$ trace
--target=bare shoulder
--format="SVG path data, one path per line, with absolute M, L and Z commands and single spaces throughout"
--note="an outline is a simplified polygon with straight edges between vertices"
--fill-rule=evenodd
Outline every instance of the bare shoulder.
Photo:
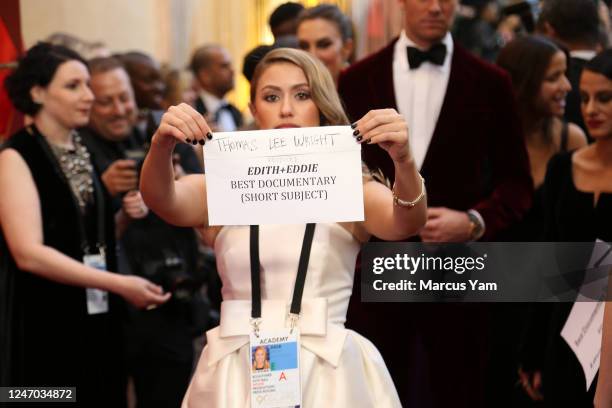
M 573 150 L 587 145 L 587 139 L 585 134 L 583 130 L 577 125 L 573 123 L 568 123 L 568 145 L 567 143 L 568 150 Z
M 10 147 L 0 151 L 0 198 L 0 220 L 7 236 L 12 238 L 19 237 L 23 239 L 37 241 L 40 237 L 39 232 L 40 213 L 38 192 L 33 178 L 29 168 L 23 157 L 15 150 Z M 21 223 L 23 219 L 28 219 L 28 223 Z M 34 235 L 27 235 L 34 230 Z
M 14 159 L 19 158 L 23 161 L 20 154 L 14 149 L 9 147 L 5 148 L 0 150 L 0 161 L 2 161 L 2 163 L 10 162 L 12 160 L 16 160 Z
M 592 170 L 596 164 L 594 160 L 594 145 L 584 145 L 584 146 L 577 148 L 573 154 L 571 159 L 573 167 L 577 169 Z
M 31 177 L 30 172 L 28 167 L 25 161 L 21 155 L 14 149 L 10 148 L 6 148 L 0 151 L 0 174 L 11 178 L 24 177 Z

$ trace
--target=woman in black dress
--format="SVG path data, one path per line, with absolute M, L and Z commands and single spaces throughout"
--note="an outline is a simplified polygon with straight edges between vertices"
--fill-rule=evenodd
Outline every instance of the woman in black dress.
M 76 387 L 77 407 L 122 407 L 125 403 L 125 384 L 122 365 L 121 334 L 118 318 L 120 308 L 119 295 L 140 308 L 164 303 L 170 295 L 163 295 L 161 288 L 140 277 L 120 275 L 105 271 L 115 269 L 113 217 L 102 186 L 92 167 L 89 155 L 75 129 L 87 124 L 94 97 L 89 88 L 89 73 L 86 63 L 78 54 L 64 47 L 40 43 L 29 50 L 4 84 L 15 107 L 33 118 L 33 124 L 14 134 L 0 151 L 0 297 L 0 386 L 49 386 Z
M 521 122 L 524 130 L 535 194 L 532 207 L 523 220 L 512 228 L 503 239 L 515 241 L 537 241 L 542 239 L 543 228 L 542 187 L 548 161 L 557 153 L 575 149 L 586 145 L 587 141 L 583 131 L 576 124 L 564 122 L 565 100 L 571 86 L 566 76 L 567 66 L 566 54 L 556 45 L 546 38 L 531 35 L 518 38 L 507 44 L 498 55 L 497 64 L 510 74 L 514 91 L 517 97 Z
M 544 185 L 545 237 L 548 241 L 569 242 L 593 242 L 598 239 L 608 242 L 612 241 L 612 51 L 608 50 L 599 55 L 585 65 L 580 81 L 581 109 L 587 127 L 594 140 L 593 144 L 554 157 L 549 164 Z M 560 335 L 573 303 L 554 303 L 543 328 L 547 334 L 546 341 L 540 345 L 538 364 L 541 372 L 541 393 L 545 406 L 591 407 L 593 403 L 594 384 L 586 391 L 585 377 L 577 358 Z M 588 260 L 589 254 L 585 254 L 582 267 Z M 574 256 L 568 262 L 581 262 Z M 602 355 L 603 368 L 607 356 Z
M 567 58 L 565 53 L 551 41 L 542 37 L 529 35 L 517 38 L 506 45 L 498 55 L 497 64 L 511 75 L 513 89 L 517 98 L 521 123 L 524 130 L 526 147 L 528 152 L 534 191 L 532 206 L 521 221 L 511 226 L 499 239 L 503 241 L 529 242 L 542 240 L 544 218 L 542 203 L 542 190 L 547 163 L 555 154 L 586 145 L 586 137 L 580 128 L 574 124 L 564 122 L 565 98 L 571 87 L 566 75 L 567 67 Z M 498 364 L 497 374 L 491 382 L 491 393 L 496 396 L 495 403 L 499 405 L 508 404 L 509 396 L 517 393 L 514 385 L 517 381 L 517 364 L 527 369 L 529 357 L 521 356 L 524 352 L 521 339 L 527 326 L 534 325 L 536 330 L 530 330 L 529 338 L 531 342 L 538 336 L 537 329 L 541 326 L 541 322 L 526 318 L 547 305 L 512 304 L 495 304 L 496 315 L 493 324 L 493 338 L 496 344 L 496 349 L 506 350 L 506 353 L 492 355 L 492 365 Z M 520 391 L 515 397 L 523 400 L 528 397 Z M 530 390 L 526 390 L 534 400 L 539 397 Z M 525 376 L 524 369 L 519 374 Z
M 560 167 L 571 167 L 570 177 L 573 173 L 573 186 L 566 186 L 567 191 L 573 191 L 575 208 L 585 209 L 581 216 L 583 224 L 582 229 L 585 238 L 599 238 L 610 243 L 612 239 L 612 50 L 606 50 L 586 64 L 582 73 L 580 87 L 582 103 L 582 111 L 586 125 L 594 140 L 593 144 L 577 151 L 569 158 L 562 161 Z M 600 362 L 600 372 L 595 401 L 595 407 L 600 408 L 612 406 L 612 311 L 609 301 L 606 306 L 602 351 Z M 557 218 L 570 211 L 569 205 L 560 207 Z M 562 229 L 555 232 L 565 235 L 575 233 L 570 229 Z M 578 225 L 573 226 L 578 230 Z

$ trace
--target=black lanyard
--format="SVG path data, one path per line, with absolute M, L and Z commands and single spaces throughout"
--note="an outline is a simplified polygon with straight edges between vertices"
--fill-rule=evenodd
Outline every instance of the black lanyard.
M 40 133 L 36 127 L 33 126 L 28 128 L 28 132 L 33 135 L 45 154 L 52 164 L 57 176 L 62 180 L 70 192 L 74 206 L 78 215 L 78 222 L 81 245 L 84 254 L 90 254 L 90 249 L 84 220 L 84 216 L 81 212 L 80 206 L 76 197 L 73 192 L 68 179 L 63 172 L 59 163 L 47 141 Z M 94 170 L 91 175 L 93 183 L 95 197 L 96 217 L 97 226 L 96 224 L 97 240 L 96 245 L 104 257 L 105 245 L 105 225 L 104 221 L 105 215 L 105 202 L 101 186 L 97 178 Z
M 291 306 L 290 313 L 294 315 L 299 315 L 301 308 L 301 303 L 308 265 L 315 227 L 315 223 L 309 223 L 306 226 L 299 262 Z M 260 273 L 259 244 L 259 225 L 250 225 L 250 256 L 251 274 L 252 296 L 252 305 L 251 318 L 256 319 L 261 318 L 261 296 Z

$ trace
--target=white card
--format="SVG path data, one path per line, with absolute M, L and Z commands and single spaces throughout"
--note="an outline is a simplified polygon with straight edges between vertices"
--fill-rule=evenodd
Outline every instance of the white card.
M 252 332 L 250 336 L 250 357 L 249 362 L 251 369 L 251 408 L 272 408 L 301 406 L 301 393 L 299 363 L 299 354 L 300 346 L 298 329 L 294 329 L 292 333 L 290 329 L 281 329 L 277 330 L 260 331 L 258 337 Z
M 103 290 L 91 288 L 87 288 L 86 291 L 88 315 L 92 315 L 106 313 L 109 311 L 108 292 Z M 104 256 L 100 254 L 94 254 L 92 255 L 84 255 L 83 260 L 84 264 L 97 269 L 106 271 L 106 262 Z
M 295 224 L 304 223 L 360 221 L 364 220 L 361 156 L 361 148 L 352 135 L 353 130 L 348 126 L 280 129 L 269 130 L 215 133 L 213 139 L 206 144 L 204 153 L 206 173 L 208 220 L 210 225 Z
M 580 288 L 578 297 L 572 308 L 561 333 L 562 337 L 573 351 L 581 365 L 585 375 L 587 392 L 590 387 L 599 368 L 600 362 L 604 308 L 608 287 L 607 275 L 603 278 L 595 280 L 587 274 L 584 279 L 584 283 Z M 596 269 L 591 269 L 596 267 L 595 262 L 601 265 L 612 265 L 612 253 L 602 260 L 608 246 L 602 241 L 598 240 L 587 269 L 594 273 L 601 273 Z M 590 299 L 585 298 L 584 293 L 590 294 Z M 600 299 L 598 301 L 592 299 Z

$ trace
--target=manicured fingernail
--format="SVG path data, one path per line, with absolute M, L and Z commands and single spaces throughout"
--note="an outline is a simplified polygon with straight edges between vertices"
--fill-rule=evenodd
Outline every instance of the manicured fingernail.
M 205 144 L 205 140 L 203 139 L 199 140 L 198 142 L 200 145 L 204 145 Z
M 185 139 L 186 143 L 191 143 L 191 139 L 189 138 L 187 138 Z
M 197 143 L 197 140 L 194 139 L 192 142 L 193 145 L 197 145 L 198 141 Z
M 357 126 L 357 122 L 355 122 L 350 125 L 352 129 L 355 129 Z
M 362 136 L 358 136 L 356 139 L 358 142 L 362 140 L 364 138 Z
M 212 140 L 213 136 L 211 132 L 208 132 L 206 135 L 206 137 L 209 139 L 207 140 Z
M 372 139 L 369 139 L 365 141 L 366 144 L 370 144 L 371 140 Z
M 358 136 L 360 132 L 359 129 L 357 129 L 353 132 L 353 136 Z

